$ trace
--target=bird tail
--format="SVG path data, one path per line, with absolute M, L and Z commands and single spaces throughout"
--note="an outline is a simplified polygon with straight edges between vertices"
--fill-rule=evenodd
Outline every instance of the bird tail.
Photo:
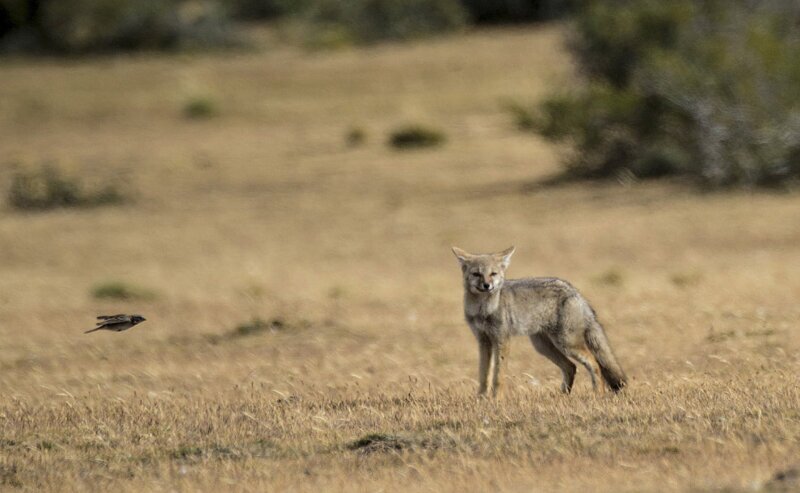
M 92 329 L 91 329 L 84 332 L 85 334 L 90 333 L 101 329 L 104 327 L 97 327 Z

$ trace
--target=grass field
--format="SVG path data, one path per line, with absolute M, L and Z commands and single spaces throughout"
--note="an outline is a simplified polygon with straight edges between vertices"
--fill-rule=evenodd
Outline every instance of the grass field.
M 163 491 L 754 491 L 790 491 L 800 487 L 790 471 L 800 465 L 800 197 L 794 194 L 732 192 L 705 194 L 679 183 L 536 185 L 559 170 L 559 150 L 517 130 L 501 102 L 510 98 L 527 104 L 571 80 L 559 26 L 488 31 L 416 44 L 314 54 L 280 46 L 241 54 L 140 56 L 73 61 L 11 59 L 0 62 L 0 184 L 3 198 L 16 171 L 50 162 L 90 183 L 116 183 L 133 201 L 122 206 L 20 213 L 3 203 L 0 215 L 0 490 Z M 631 382 L 621 395 L 594 395 L 582 370 L 569 397 L 559 394 L 560 372 L 520 338 L 512 346 L 508 394 L 497 402 L 476 400 L 477 347 L 462 318 L 460 273 L 450 245 L 473 251 L 497 250 L 517 245 L 509 276 L 553 275 L 569 279 L 593 302 Z M 386 146 L 389 130 L 410 122 L 442 128 L 449 140 L 440 148 L 400 152 Z M 141 312 L 149 321 L 127 332 L 83 334 L 98 313 Z M 103 283 L 118 283 L 147 295 L 121 301 L 91 295 Z M 214 116 L 188 119 L 183 108 L 197 99 L 214 107 Z M 363 146 L 348 146 L 345 136 L 356 127 L 367 136 Z

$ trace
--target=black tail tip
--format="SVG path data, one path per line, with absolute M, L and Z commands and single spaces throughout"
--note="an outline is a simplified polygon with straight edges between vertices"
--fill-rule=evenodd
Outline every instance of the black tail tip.
M 608 385 L 610 389 L 616 393 L 620 392 L 627 384 L 627 380 L 625 376 L 610 371 L 605 368 L 601 367 L 602 376 Z
M 620 392 L 627 385 L 627 381 L 624 379 L 616 379 L 618 380 L 609 381 L 607 382 L 612 391 L 616 393 Z

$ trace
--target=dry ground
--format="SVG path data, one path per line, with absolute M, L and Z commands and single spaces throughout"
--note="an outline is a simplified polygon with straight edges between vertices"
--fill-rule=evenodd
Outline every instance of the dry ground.
M 0 71 L 0 181 L 3 197 L 15 168 L 53 162 L 90 181 L 120 182 L 136 202 L 118 207 L 22 214 L 2 205 L 0 221 L 0 489 L 125 491 L 222 490 L 295 491 L 651 491 L 792 489 L 791 481 L 769 481 L 775 473 L 797 466 L 800 453 L 800 301 L 800 200 L 796 194 L 727 193 L 707 195 L 678 184 L 577 185 L 538 189 L 530 185 L 558 169 L 556 148 L 516 131 L 499 101 L 509 97 L 529 103 L 570 80 L 559 27 L 481 32 L 422 44 L 314 54 L 279 47 L 253 53 L 194 56 L 141 56 L 81 61 L 3 60 Z M 595 305 L 632 383 L 621 396 L 593 396 L 583 371 L 571 396 L 558 395 L 559 372 L 521 339 L 512 347 L 509 394 L 497 403 L 475 400 L 477 349 L 461 317 L 460 272 L 448 248 L 454 244 L 476 252 L 518 246 L 509 275 L 555 275 L 572 280 Z M 443 127 L 450 140 L 439 150 L 393 152 L 384 144 L 388 130 L 407 121 Z M 149 321 L 126 333 L 82 334 L 99 312 L 142 312 Z M 122 301 L 93 300 L 91 287 L 114 279 L 155 291 L 155 299 Z M 187 121 L 180 109 L 192 97 L 211 98 L 221 114 L 206 121 Z M 267 331 L 236 336 L 235 327 L 256 317 L 268 322 Z M 366 130 L 367 144 L 350 149 L 344 136 L 352 126 Z

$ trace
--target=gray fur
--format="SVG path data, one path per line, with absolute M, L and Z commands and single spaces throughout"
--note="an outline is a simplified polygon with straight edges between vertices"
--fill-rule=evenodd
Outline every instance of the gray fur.
M 562 370 L 563 380 L 562 388 L 566 393 L 571 390 L 575 372 L 574 360 L 586 367 L 596 389 L 601 388 L 604 380 L 613 391 L 619 391 L 626 383 L 626 378 L 611 349 L 602 327 L 588 301 L 569 282 L 556 278 L 541 278 L 505 279 L 505 272 L 514 251 L 513 247 L 501 253 L 473 255 L 457 248 L 453 249 L 461 264 L 464 277 L 464 307 L 466 321 L 479 342 L 481 361 L 479 374 L 481 394 L 490 391 L 496 395 L 500 383 L 499 377 L 508 349 L 508 340 L 511 336 L 524 335 L 530 337 L 535 349 L 556 364 Z M 484 361 L 488 353 L 489 361 Z

